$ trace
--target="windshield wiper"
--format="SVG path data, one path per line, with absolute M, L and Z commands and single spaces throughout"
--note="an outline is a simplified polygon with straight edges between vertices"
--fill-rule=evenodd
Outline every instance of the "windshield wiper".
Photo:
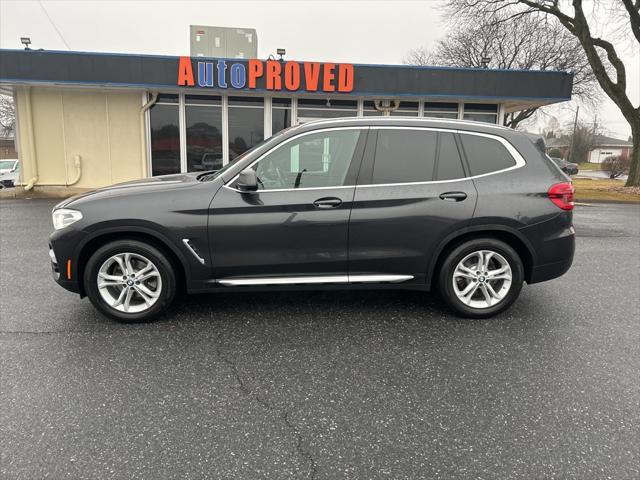
M 213 170 L 215 171 L 211 171 L 200 174 L 197 178 L 198 181 L 208 181 L 214 178 L 217 174 L 218 170 Z

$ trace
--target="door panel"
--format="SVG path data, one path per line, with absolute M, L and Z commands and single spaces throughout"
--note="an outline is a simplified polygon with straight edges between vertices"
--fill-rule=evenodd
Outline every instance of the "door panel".
M 243 193 L 223 187 L 215 197 L 211 209 L 210 226 L 215 278 L 234 276 L 276 276 L 299 275 L 347 274 L 347 240 L 349 215 L 354 192 L 354 187 L 310 190 Z M 326 207 L 313 204 L 328 198 L 341 200 L 338 205 Z
M 349 228 L 349 274 L 389 274 L 410 275 L 414 277 L 410 283 L 423 283 L 434 251 L 441 240 L 450 233 L 458 229 L 472 218 L 477 198 L 477 192 L 465 169 L 454 132 L 435 129 L 382 127 L 370 133 L 356 187 Z
M 349 274 L 375 273 L 412 275 L 416 283 L 423 283 L 431 256 L 441 239 L 459 227 L 461 223 L 471 218 L 476 202 L 476 191 L 471 179 L 453 182 L 411 185 L 381 186 L 357 186 L 350 222 L 349 243 Z M 468 196 L 462 201 L 453 201 L 439 198 L 441 194 L 450 192 L 464 192 Z
M 354 185 L 366 142 L 367 129 L 344 127 L 307 132 L 287 140 L 267 153 L 252 166 L 258 178 L 259 191 L 251 192 L 239 192 L 234 180 L 219 190 L 210 207 L 209 231 L 215 277 L 219 279 L 229 277 L 279 277 L 286 276 L 347 275 L 348 222 L 355 189 Z

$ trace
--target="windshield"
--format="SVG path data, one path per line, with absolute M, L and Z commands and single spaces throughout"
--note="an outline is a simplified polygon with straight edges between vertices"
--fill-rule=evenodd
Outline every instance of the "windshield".
M 0 169 L 13 169 L 15 164 L 18 163 L 14 160 L 2 160 L 4 161 L 0 161 Z
M 220 169 L 212 172 L 208 172 L 203 174 L 198 177 L 198 180 L 203 181 L 209 181 L 217 178 L 235 165 L 244 158 L 250 153 L 260 148 L 268 142 L 277 137 L 283 134 L 287 131 L 293 127 L 289 127 L 280 131 L 268 138 L 263 140 L 228 163 Z

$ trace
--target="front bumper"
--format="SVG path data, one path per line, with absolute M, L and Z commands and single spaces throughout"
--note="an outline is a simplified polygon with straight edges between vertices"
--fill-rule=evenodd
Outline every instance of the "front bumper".
M 85 234 L 85 233 L 72 227 L 68 227 L 53 232 L 50 236 L 49 243 L 49 255 L 51 263 L 52 276 L 55 282 L 67 290 L 76 293 L 81 293 L 81 280 L 79 276 L 77 252 L 79 249 L 77 248 Z

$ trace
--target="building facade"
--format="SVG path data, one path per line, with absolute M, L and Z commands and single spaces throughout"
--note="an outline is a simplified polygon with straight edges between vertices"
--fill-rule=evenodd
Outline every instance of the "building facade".
M 22 184 L 28 188 L 50 186 L 93 188 L 154 175 L 211 170 L 226 164 L 281 129 L 310 120 L 322 118 L 379 115 L 423 116 L 500 123 L 506 113 L 529 107 L 565 101 L 571 98 L 572 76 L 568 72 L 553 72 L 350 64 L 244 59 L 225 59 L 46 51 L 0 50 L 0 90 L 14 95 L 17 108 L 17 146 L 22 165 Z

